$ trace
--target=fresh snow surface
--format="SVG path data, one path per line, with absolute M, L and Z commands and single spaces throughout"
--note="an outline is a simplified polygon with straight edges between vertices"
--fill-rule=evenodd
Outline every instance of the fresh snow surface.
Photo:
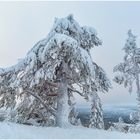
M 52 127 L 40 127 L 30 126 L 18 124 L 7 122 L 0 122 L 0 139 L 8 139 L 6 138 L 15 139 L 20 139 L 20 138 L 24 139 L 28 138 L 32 139 L 38 139 L 42 138 L 49 139 L 63 139 L 61 138 L 70 139 L 91 139 L 89 138 L 96 139 L 114 139 L 112 138 L 118 139 L 122 138 L 131 139 L 133 138 L 134 139 L 140 138 L 140 134 L 128 134 L 112 131 L 107 131 L 94 129 L 81 127 L 64 128 Z

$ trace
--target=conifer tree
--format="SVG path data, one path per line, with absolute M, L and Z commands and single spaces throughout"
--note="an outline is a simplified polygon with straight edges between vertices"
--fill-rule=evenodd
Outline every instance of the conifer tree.
M 125 47 L 123 49 L 125 53 L 125 55 L 122 63 L 121 63 L 114 67 L 114 72 L 117 73 L 117 74 L 114 79 L 115 82 L 121 85 L 122 83 L 126 89 L 127 88 L 128 88 L 130 93 L 132 92 L 132 89 L 134 85 L 136 86 L 137 90 L 137 94 L 138 108 L 138 112 L 134 114 L 137 114 L 137 117 L 140 121 L 140 83 L 139 79 L 140 71 L 140 48 L 137 47 L 136 42 L 136 36 L 132 34 L 131 30 L 129 30 L 128 33 L 128 39 L 126 40 Z
M 108 91 L 110 84 L 109 80 L 107 78 L 105 73 L 97 64 L 92 61 L 90 53 L 90 49 L 96 46 L 101 45 L 101 40 L 97 37 L 97 33 L 94 28 L 88 27 L 81 27 L 74 19 L 72 15 L 70 15 L 65 18 L 55 19 L 52 29 L 46 38 L 38 42 L 27 54 L 27 56 L 16 65 L 6 69 L 0 69 L 0 103 L 1 107 L 6 107 L 11 109 L 11 111 L 15 112 L 15 116 L 11 115 L 17 122 L 24 123 L 29 123 L 33 122 L 33 124 L 37 123 L 49 126 L 56 125 L 60 127 L 69 127 L 74 122 L 72 118 L 77 116 L 75 110 L 74 95 L 78 94 L 87 100 L 99 91 Z M 97 115 L 101 114 L 101 107 L 94 106 L 98 111 Z

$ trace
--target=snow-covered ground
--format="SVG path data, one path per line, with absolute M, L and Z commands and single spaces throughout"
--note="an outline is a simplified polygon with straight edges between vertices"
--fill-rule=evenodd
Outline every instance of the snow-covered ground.
M 128 134 L 116 132 L 100 130 L 85 128 L 81 127 L 65 128 L 46 127 L 40 127 L 30 126 L 18 124 L 7 122 L 0 122 L 0 138 L 6 139 L 8 138 L 13 139 L 11 138 L 18 139 L 22 138 L 23 139 L 28 138 L 32 139 L 32 138 L 36 139 L 35 138 L 41 139 L 39 138 L 54 139 L 61 139 L 63 138 L 68 139 L 66 138 L 70 139 L 74 138 L 75 139 L 84 139 L 84 138 L 88 139 L 92 138 L 92 139 L 96 138 L 96 139 L 100 138 L 101 139 L 111 139 L 122 138 L 131 139 L 131 138 L 135 139 L 140 138 L 140 134 Z
M 95 139 L 99 138 L 100 139 L 118 139 L 122 138 L 131 139 L 131 138 L 135 139 L 140 138 L 140 134 L 136 134 L 126 133 L 128 134 L 112 131 L 108 131 L 93 129 L 82 127 L 63 128 L 47 127 L 38 127 L 25 125 L 8 122 L 4 121 L 4 122 L 0 122 L 0 140 L 1 138 L 5 139 L 8 138 L 13 139 L 11 138 L 18 139 L 23 138 L 28 138 L 32 139 L 32 138 L 36 139 L 35 138 L 41 139 L 39 138 L 52 139 L 59 139 L 63 138 L 68 139 L 82 139 L 80 138 L 91 139 L 89 138 Z M 129 114 L 131 112 L 136 110 L 136 106 L 132 106 L 132 105 L 127 107 L 123 106 L 105 106 L 104 108 L 105 116 L 104 116 L 106 121 L 111 121 L 112 119 L 113 123 L 117 117 L 118 120 L 119 115 L 126 118 Z M 83 118 L 87 117 L 89 113 L 89 108 L 87 107 L 80 107 L 82 108 L 78 111 L 82 111 L 83 113 Z M 5 110 L 1 110 L 0 113 L 1 114 L 0 116 L 5 116 L 6 113 Z M 127 115 L 125 116 L 124 117 L 124 112 Z M 2 121 L 3 119 L 4 118 L 0 118 L 1 120 Z M 114 117 L 117 116 L 116 118 Z

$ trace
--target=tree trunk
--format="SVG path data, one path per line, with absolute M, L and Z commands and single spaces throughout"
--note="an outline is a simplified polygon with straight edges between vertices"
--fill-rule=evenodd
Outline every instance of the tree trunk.
M 139 115 L 140 113 L 140 87 L 139 78 L 139 74 L 137 74 L 136 79 L 137 92 L 137 96 L 138 106 Z M 140 121 L 140 118 L 139 119 Z
M 62 64 L 59 75 L 59 82 L 60 80 L 58 92 L 57 103 L 57 111 L 56 122 L 57 126 L 62 127 L 69 127 L 70 125 L 68 117 L 69 115 L 70 109 L 69 111 L 68 98 L 68 82 L 66 76 L 65 68 L 65 64 Z

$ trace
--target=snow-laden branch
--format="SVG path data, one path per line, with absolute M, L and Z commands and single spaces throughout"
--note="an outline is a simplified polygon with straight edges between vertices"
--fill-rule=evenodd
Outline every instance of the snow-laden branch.
M 50 111 L 55 117 L 56 115 L 56 111 L 53 107 L 47 106 L 46 105 L 41 97 L 34 93 L 34 92 L 27 90 L 26 90 L 22 93 L 30 94 L 31 95 L 40 101 L 47 111 Z
M 69 86 L 68 89 L 79 94 L 80 96 L 84 96 L 84 94 L 75 89 L 74 89 Z
M 57 83 L 46 81 L 46 84 L 54 87 L 58 87 L 58 83 Z

